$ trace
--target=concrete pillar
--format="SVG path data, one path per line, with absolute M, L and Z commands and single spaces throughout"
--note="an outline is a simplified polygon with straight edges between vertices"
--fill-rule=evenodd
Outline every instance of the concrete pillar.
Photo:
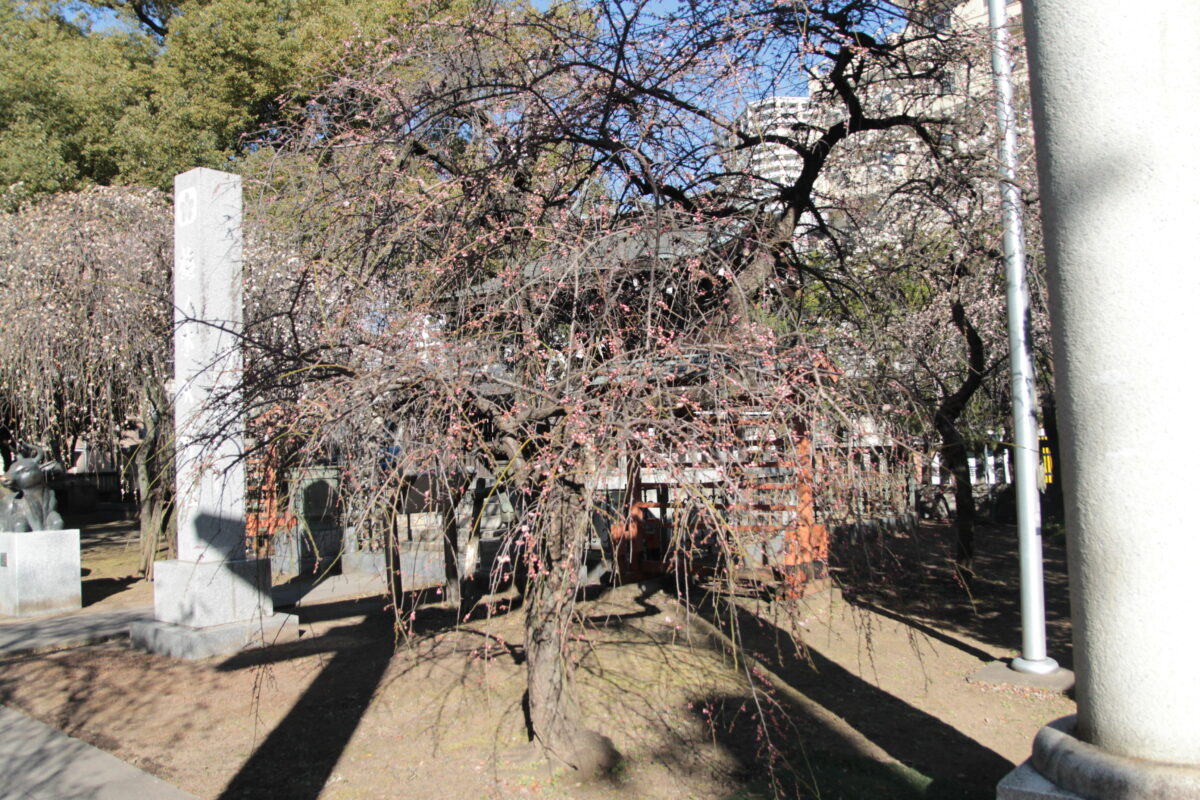
M 281 635 L 294 635 L 296 618 L 272 613 L 269 559 L 245 559 L 245 484 L 238 388 L 242 377 L 242 194 L 240 177 L 200 167 L 175 177 L 175 341 L 175 400 L 177 559 L 155 565 L 155 622 L 136 624 L 130 632 L 136 646 L 178 657 L 203 658 L 271 642 Z
M 1056 393 L 1062 437 L 1062 471 L 1066 501 L 1078 718 L 1045 728 L 1034 743 L 1034 766 L 1057 786 L 1087 798 L 1200 797 L 1200 642 L 1194 622 L 1200 614 L 1195 575 L 1200 565 L 1200 536 L 1194 520 L 1195 463 L 1185 443 L 1198 412 L 1191 376 L 1200 329 L 1200 153 L 1197 143 L 1200 88 L 1200 5 L 1191 0 L 1132 4 L 1122 0 L 1024 0 L 1054 331 Z
M 245 517 L 245 475 L 242 461 L 243 427 L 237 413 L 242 366 L 240 337 L 242 330 L 242 194 L 240 177 L 207 169 L 198 169 L 176 176 L 175 272 L 174 277 L 175 330 L 175 397 L 177 554 L 180 561 L 219 562 L 244 557 Z

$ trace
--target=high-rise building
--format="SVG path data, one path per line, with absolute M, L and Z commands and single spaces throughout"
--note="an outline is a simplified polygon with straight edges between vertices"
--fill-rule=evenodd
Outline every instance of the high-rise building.
M 781 142 L 766 141 L 747 145 L 745 136 L 752 142 L 758 138 L 778 137 L 803 142 L 810 113 L 809 98 L 800 96 L 776 96 L 749 103 L 735 123 L 735 133 L 725 135 L 723 144 L 726 149 L 725 162 L 727 171 L 743 181 L 748 198 L 759 199 L 776 194 L 778 185 L 793 182 L 803 168 L 803 161 L 794 148 Z

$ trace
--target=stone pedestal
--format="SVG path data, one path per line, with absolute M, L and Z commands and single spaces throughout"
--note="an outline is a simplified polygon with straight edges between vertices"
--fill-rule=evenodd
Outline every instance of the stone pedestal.
M 997 787 L 997 800 L 1086 800 L 1079 795 L 1056 786 L 1035 770 L 1030 761 L 1026 761 L 1003 778 Z
M 269 562 L 265 558 L 239 561 L 209 563 L 174 560 L 155 564 L 155 618 L 161 621 L 193 628 L 202 628 L 242 620 L 252 619 L 273 613 L 270 592 Z
M 211 657 L 298 637 L 298 622 L 294 615 L 274 613 L 270 592 L 270 562 L 266 558 L 225 562 L 189 562 L 177 560 L 160 562 L 155 565 L 155 620 L 131 625 L 131 641 L 135 647 L 173 657 L 191 659 Z
M 257 619 L 228 623 L 201 629 L 193 629 L 159 621 L 137 622 L 129 628 L 133 647 L 173 658 L 192 660 L 227 655 L 246 649 L 253 649 L 296 640 L 299 635 L 298 618 L 294 615 L 279 613 Z
M 272 539 L 270 555 L 272 574 L 277 575 L 323 575 L 337 562 L 344 534 L 342 526 L 318 523 L 294 528 L 277 532 Z
M 0 532 L 0 614 L 12 616 L 28 616 L 52 614 L 81 609 L 80 556 L 79 529 L 64 530 L 23 532 Z
M 391 567 L 398 570 L 400 583 L 404 591 L 433 588 L 445 584 L 445 548 L 441 543 L 417 542 L 405 542 L 398 546 Z M 389 570 L 389 561 L 387 552 L 376 551 L 372 552 L 352 552 L 343 554 L 342 574 L 379 574 L 387 577 Z
M 1077 718 L 1073 715 L 1055 721 L 1044 727 L 1035 738 L 1031 759 L 1006 776 L 997 787 L 997 800 L 1193 800 L 1200 797 L 1200 767 L 1120 756 L 1082 740 L 1076 734 Z

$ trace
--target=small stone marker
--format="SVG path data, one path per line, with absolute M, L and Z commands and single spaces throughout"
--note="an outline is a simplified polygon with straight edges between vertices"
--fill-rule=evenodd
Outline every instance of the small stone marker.
M 41 531 L 0 532 L 0 615 L 25 617 L 73 611 L 81 608 L 80 564 L 80 533 L 78 529 Z
M 205 658 L 297 636 L 296 616 L 274 613 L 271 597 L 269 560 L 245 558 L 245 479 L 242 461 L 242 426 L 237 424 L 238 386 L 242 376 L 242 193 L 240 176 L 199 167 L 175 177 L 175 392 L 177 559 L 155 564 L 155 622 L 136 623 L 130 630 L 134 646 L 180 658 Z

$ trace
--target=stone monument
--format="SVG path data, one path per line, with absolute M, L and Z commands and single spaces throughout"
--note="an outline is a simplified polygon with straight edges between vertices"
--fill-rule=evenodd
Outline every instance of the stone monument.
M 58 514 L 55 495 L 48 484 L 49 474 L 60 467 L 56 462 L 47 462 L 44 452 L 32 447 L 26 455 L 14 461 L 0 482 L 9 491 L 0 501 L 0 614 L 15 616 L 31 616 L 78 610 L 81 606 L 79 529 L 64 530 L 62 517 Z
M 271 595 L 269 559 L 245 558 L 245 485 L 242 426 L 237 423 L 242 361 L 240 337 L 242 329 L 242 194 L 240 177 L 200 167 L 175 177 L 175 395 L 177 558 L 155 564 L 155 621 L 134 624 L 130 632 L 134 646 L 175 657 L 201 659 L 297 637 L 296 617 L 274 613 Z

